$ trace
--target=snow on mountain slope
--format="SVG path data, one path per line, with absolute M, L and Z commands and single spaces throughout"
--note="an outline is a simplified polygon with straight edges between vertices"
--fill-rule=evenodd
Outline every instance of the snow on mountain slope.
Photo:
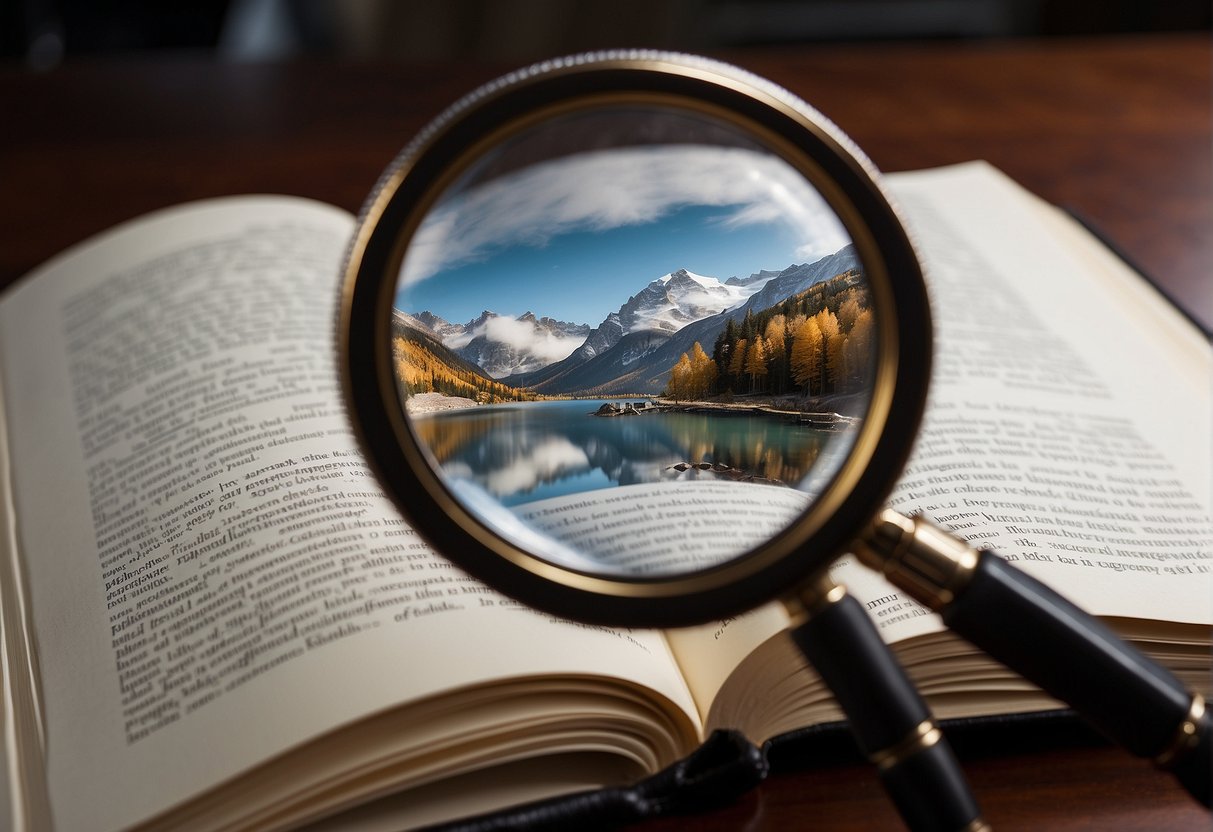
M 624 334 L 649 330 L 672 333 L 688 324 L 738 305 L 746 300 L 758 288 L 722 283 L 715 278 L 694 274 L 684 268 L 654 280 L 620 307 L 618 314 Z
M 480 367 L 493 378 L 503 378 L 510 375 L 537 370 L 563 359 L 583 344 L 591 331 L 588 325 L 563 322 L 547 317 L 537 318 L 531 311 L 512 319 L 486 310 L 481 315 L 465 324 L 452 324 L 427 311 L 410 317 L 440 339 L 443 345 Z

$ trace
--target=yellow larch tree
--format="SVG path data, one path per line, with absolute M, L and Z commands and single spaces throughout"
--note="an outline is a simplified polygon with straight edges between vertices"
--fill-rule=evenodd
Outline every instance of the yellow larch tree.
M 847 337 L 843 350 L 845 369 L 844 373 L 846 389 L 850 392 L 861 390 L 868 382 L 866 375 L 870 363 L 874 340 L 874 329 L 872 310 L 864 309 L 856 318 Z
M 768 388 L 772 393 L 778 394 L 784 392 L 787 375 L 786 319 L 784 315 L 778 313 L 768 323 L 764 332 L 764 339 L 767 352 L 767 364 L 769 369 Z
M 706 399 L 713 391 L 717 377 L 717 366 L 697 340 L 693 346 L 689 361 L 691 369 L 690 378 L 690 398 L 699 399 Z
M 731 359 L 729 367 L 729 375 L 734 379 L 739 381 L 745 372 L 746 352 L 748 345 L 747 340 L 743 338 L 738 340 Z
M 842 341 L 841 333 L 837 317 L 828 308 L 824 308 L 814 316 L 822 335 L 821 352 L 820 359 L 822 370 L 819 394 L 827 393 L 827 388 L 833 384 L 838 375 Z
M 816 387 L 819 391 L 822 372 L 821 358 L 823 338 L 821 330 L 815 317 L 804 318 L 794 334 L 791 356 L 791 367 L 793 380 L 810 394 L 814 393 Z
M 676 400 L 683 400 L 690 397 L 691 380 L 693 372 L 690 357 L 684 352 L 671 371 L 670 378 L 667 388 L 667 395 Z
M 767 353 L 764 340 L 760 335 L 753 339 L 753 343 L 747 347 L 745 370 L 750 377 L 752 392 L 758 388 L 758 380 L 765 378 L 768 372 L 767 361 Z

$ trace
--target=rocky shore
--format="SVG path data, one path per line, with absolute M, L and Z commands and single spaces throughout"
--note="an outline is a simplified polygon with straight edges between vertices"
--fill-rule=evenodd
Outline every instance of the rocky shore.
M 658 405 L 659 409 L 666 412 L 702 413 L 715 414 L 756 414 L 780 418 L 786 421 L 822 429 L 840 429 L 857 425 L 861 419 L 828 410 L 807 410 L 772 401 L 737 401 L 731 402 L 709 401 L 676 401 L 662 399 Z
M 411 416 L 421 416 L 445 411 L 468 408 L 477 406 L 477 402 L 469 398 L 447 396 L 440 393 L 431 392 L 410 395 L 406 401 L 406 412 Z
M 663 477 L 669 480 L 718 480 L 787 486 L 784 482 L 778 479 L 769 478 L 718 463 L 702 462 L 695 463 L 681 462 L 664 468 Z

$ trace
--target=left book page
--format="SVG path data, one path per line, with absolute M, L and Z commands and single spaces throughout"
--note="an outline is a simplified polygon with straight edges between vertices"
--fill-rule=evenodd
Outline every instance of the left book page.
M 32 804 L 30 823 L 62 829 L 113 829 L 151 821 L 169 826 L 291 822 L 407 784 L 541 754 L 544 743 L 571 754 L 610 752 L 622 777 L 657 769 L 690 750 L 698 736 L 696 709 L 660 635 L 579 627 L 522 610 L 458 572 L 423 545 L 378 491 L 341 411 L 333 338 L 340 257 L 353 220 L 334 208 L 291 198 L 245 197 L 182 206 L 128 224 L 57 258 L 0 299 L 0 368 L 11 470 L 9 480 L 20 601 L 28 606 L 38 714 L 16 714 L 28 722 L 16 757 L 45 771 L 47 821 Z M 400 703 L 412 703 L 413 718 L 389 720 Z M 462 800 L 457 813 L 487 808 Z

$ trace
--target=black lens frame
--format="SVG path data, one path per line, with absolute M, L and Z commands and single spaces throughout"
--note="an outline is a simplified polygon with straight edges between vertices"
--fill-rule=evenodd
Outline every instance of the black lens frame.
M 351 419 L 378 479 L 411 523 L 442 555 L 481 580 L 528 605 L 565 617 L 610 625 L 675 626 L 694 624 L 740 612 L 793 592 L 822 573 L 862 533 L 900 475 L 921 421 L 930 373 L 931 329 L 928 301 L 919 259 L 870 162 L 825 118 L 783 90 L 735 68 L 703 59 L 660 53 L 608 53 L 542 64 L 488 85 L 452 107 L 400 154 L 367 202 L 347 258 L 339 328 L 341 373 Z M 506 125 L 535 114 L 600 98 L 625 99 L 629 96 L 657 97 L 727 113 L 791 149 L 825 178 L 810 184 L 846 203 L 832 205 L 857 243 L 866 274 L 886 274 L 882 287 L 890 307 L 879 314 L 878 372 L 882 370 L 887 395 L 872 399 L 884 428 L 866 450 L 867 464 L 833 511 L 808 530 L 807 513 L 768 543 L 723 566 L 683 576 L 645 578 L 592 576 L 566 569 L 520 549 L 485 526 L 452 497 L 407 428 L 390 364 L 390 308 L 405 247 L 434 199 L 464 162 Z

